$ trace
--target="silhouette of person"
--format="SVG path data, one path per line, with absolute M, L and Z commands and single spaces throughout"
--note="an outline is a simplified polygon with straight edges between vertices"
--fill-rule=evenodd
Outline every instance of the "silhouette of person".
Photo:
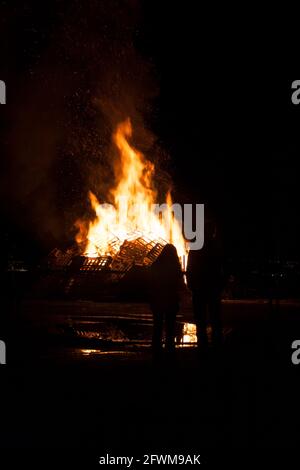
M 222 344 L 222 328 L 220 316 L 221 296 L 224 281 L 223 268 L 222 251 L 220 241 L 217 236 L 217 231 L 216 224 L 210 221 L 205 223 L 204 241 L 204 245 L 202 249 L 189 252 L 187 267 L 187 284 L 192 292 L 194 317 L 196 322 L 198 346 L 205 348 L 208 346 L 207 329 L 207 315 L 212 328 L 212 341 L 214 345 Z
M 160 255 L 150 268 L 150 283 L 149 288 L 150 305 L 153 315 L 153 332 L 152 345 L 154 356 L 160 355 L 162 348 L 162 339 L 164 323 L 165 323 L 166 343 L 166 352 L 173 352 L 175 349 L 175 338 L 176 316 L 179 310 L 179 302 L 180 290 L 183 283 L 183 276 L 176 248 L 171 244 L 167 244 L 163 249 Z

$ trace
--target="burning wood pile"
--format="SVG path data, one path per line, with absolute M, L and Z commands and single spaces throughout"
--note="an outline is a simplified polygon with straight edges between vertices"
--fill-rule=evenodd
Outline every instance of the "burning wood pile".
M 184 270 L 187 252 L 179 221 L 174 216 L 172 209 L 172 201 L 170 192 L 167 193 L 165 202 L 159 206 L 161 210 L 157 211 L 157 192 L 154 182 L 154 165 L 129 143 L 132 133 L 131 123 L 129 119 L 119 124 L 113 136 L 113 142 L 118 152 L 119 158 L 114 163 L 115 182 L 107 196 L 108 203 L 101 203 L 93 193 L 89 191 L 89 200 L 94 213 L 93 221 L 77 220 L 76 225 L 78 230 L 76 238 L 77 244 L 64 252 L 56 249 L 51 252 L 47 260 L 48 268 L 54 271 L 63 271 L 69 275 L 64 289 L 67 294 L 74 291 L 76 285 L 87 285 L 86 278 L 97 277 L 96 289 L 100 289 L 100 280 L 102 286 L 115 283 L 129 278 L 138 272 L 135 281 L 139 284 L 143 275 L 143 269 L 153 263 L 158 257 L 166 243 L 173 243 L 176 248 Z M 90 285 L 94 284 L 89 279 Z
M 65 251 L 54 249 L 49 255 L 44 266 L 48 272 L 48 284 L 50 278 L 50 285 L 56 280 L 60 279 L 60 293 L 72 297 L 84 297 L 95 298 L 100 297 L 104 298 L 120 294 L 120 292 L 127 291 L 128 294 L 136 289 L 138 283 L 139 287 L 139 293 L 141 297 L 145 294 L 146 286 L 146 267 L 151 265 L 158 257 L 166 243 L 164 240 L 150 240 L 138 234 L 132 234 L 132 238 L 126 239 L 122 244 L 119 250 L 113 256 L 107 255 L 101 255 L 94 257 L 85 256 L 81 246 L 75 245 Z M 61 282 L 63 278 L 65 282 Z
M 139 235 L 137 238 L 130 239 L 126 239 L 121 246 L 119 251 L 113 256 L 104 256 L 90 257 L 80 252 L 79 247 L 76 245 L 65 251 L 60 250 L 56 248 L 50 253 L 46 261 L 48 269 L 56 271 L 60 270 L 75 271 L 79 271 L 82 273 L 98 273 L 102 271 L 108 271 L 112 273 L 117 274 L 120 279 L 123 275 L 134 266 L 149 266 L 155 261 L 160 254 L 163 248 L 167 242 L 163 240 L 156 241 L 147 239 Z

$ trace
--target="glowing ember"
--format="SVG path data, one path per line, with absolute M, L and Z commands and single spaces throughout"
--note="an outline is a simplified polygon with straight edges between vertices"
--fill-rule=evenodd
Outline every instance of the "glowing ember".
M 196 325 L 191 323 L 184 323 L 183 328 L 183 332 L 182 343 L 197 343 Z
M 94 354 L 92 353 L 96 353 L 99 351 L 95 349 L 83 349 L 81 350 L 82 354 L 87 355 Z
M 88 227 L 80 220 L 76 224 L 79 229 L 76 239 L 78 243 L 86 242 L 85 255 L 89 257 L 109 256 L 116 256 L 125 240 L 135 240 L 141 237 L 153 241 L 161 241 L 173 243 L 176 247 L 184 269 L 187 252 L 179 221 L 175 218 L 172 209 L 172 201 L 170 191 L 167 195 L 163 210 L 159 213 L 153 211 L 153 205 L 157 203 L 157 192 L 153 181 L 155 170 L 154 165 L 144 157 L 142 153 L 132 147 L 129 141 L 132 135 L 131 121 L 127 120 L 118 125 L 113 137 L 113 142 L 118 150 L 119 157 L 114 166 L 116 185 L 110 190 L 109 197 L 113 204 L 101 204 L 93 193 L 89 191 L 89 198 L 96 215 L 94 220 L 89 223 Z

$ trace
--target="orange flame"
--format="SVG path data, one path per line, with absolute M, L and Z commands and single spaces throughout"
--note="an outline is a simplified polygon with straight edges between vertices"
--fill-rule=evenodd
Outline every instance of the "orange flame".
M 172 199 L 169 191 L 166 197 L 166 202 L 164 206 L 164 213 L 160 214 L 153 211 L 153 206 L 157 201 L 157 193 L 153 182 L 155 170 L 154 165 L 145 158 L 143 154 L 130 145 L 129 140 L 132 135 L 131 121 L 128 119 L 118 125 L 113 137 L 113 142 L 118 150 L 119 158 L 114 168 L 116 183 L 115 187 L 111 189 L 110 194 L 113 204 L 101 204 L 93 193 L 89 192 L 90 203 L 96 215 L 87 228 L 80 220 L 75 224 L 79 230 L 76 238 L 77 242 L 86 241 L 85 255 L 91 257 L 117 254 L 124 240 L 142 237 L 152 240 L 163 240 L 176 246 L 183 268 L 185 268 L 186 248 L 179 221 L 175 219 L 172 209 Z
M 182 343 L 185 344 L 197 343 L 197 329 L 195 324 L 189 323 L 185 323 L 184 322 Z

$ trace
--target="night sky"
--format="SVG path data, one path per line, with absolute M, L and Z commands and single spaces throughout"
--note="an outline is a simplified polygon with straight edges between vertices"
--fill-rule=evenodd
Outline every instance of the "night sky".
M 227 256 L 278 256 L 299 259 L 298 161 L 299 156 L 300 108 L 291 103 L 291 82 L 298 78 L 282 79 L 266 71 L 264 64 L 266 45 L 253 41 L 253 31 L 231 31 L 225 26 L 217 38 L 213 26 L 207 33 L 204 27 L 206 21 L 191 3 L 118 1 L 99 2 L 24 1 L 21 5 L 1 1 L 0 29 L 1 49 L 0 79 L 5 80 L 7 88 L 7 105 L 0 108 L 1 164 L 2 238 L 9 241 L 9 248 L 25 255 L 44 252 L 57 245 L 69 243 L 72 238 L 72 224 L 76 218 L 86 212 L 86 193 L 89 188 L 96 190 L 100 177 L 104 187 L 110 179 L 110 169 L 107 159 L 111 130 L 118 120 L 130 115 L 136 130 L 135 143 L 157 164 L 162 182 L 172 176 L 176 201 L 205 203 L 221 224 Z

